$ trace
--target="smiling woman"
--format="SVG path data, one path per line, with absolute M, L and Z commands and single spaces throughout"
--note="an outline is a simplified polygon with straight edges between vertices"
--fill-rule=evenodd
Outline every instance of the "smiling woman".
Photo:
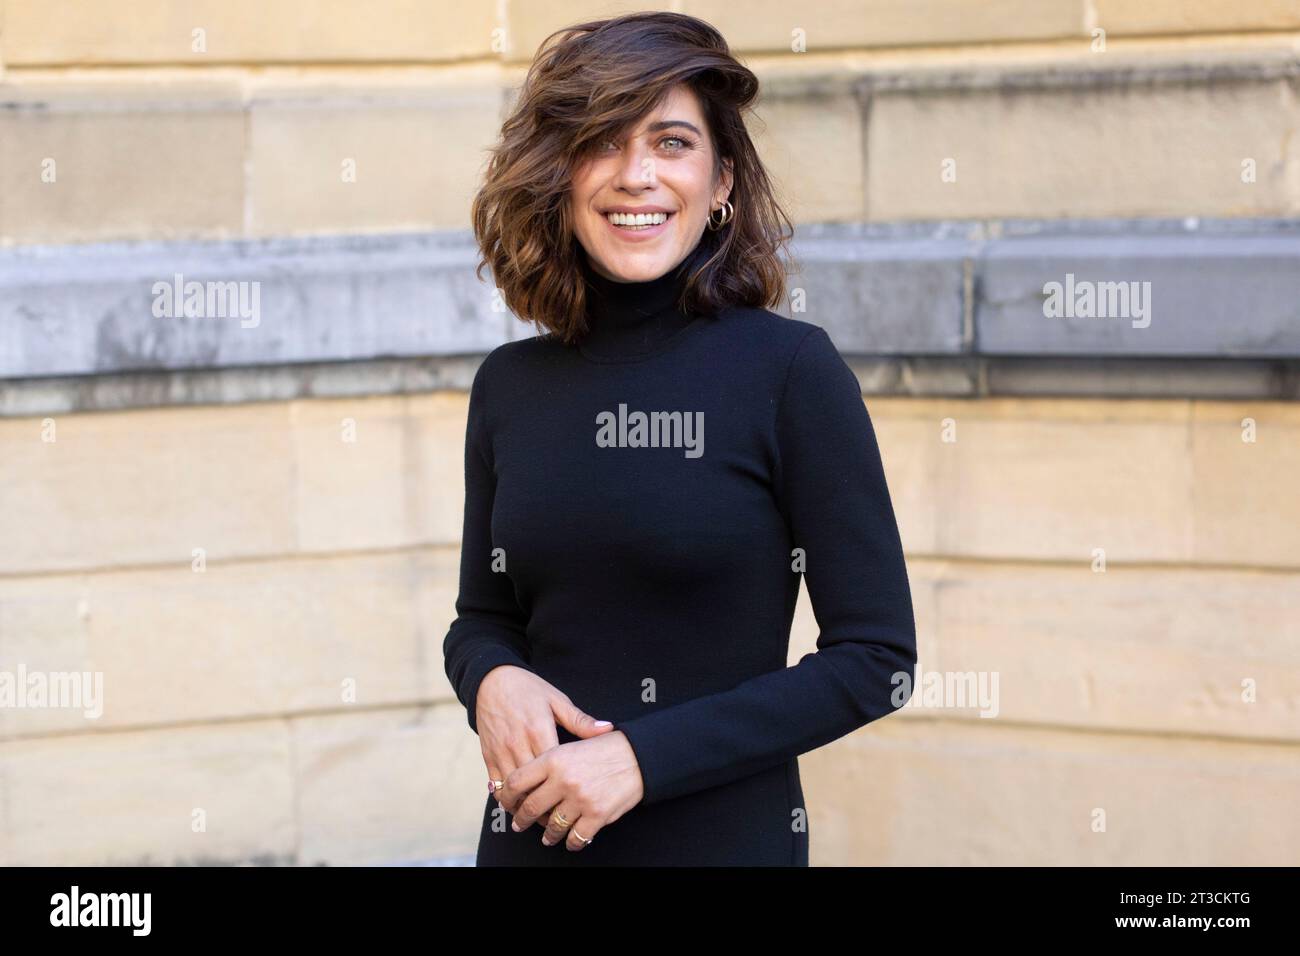
M 570 193 L 571 213 L 577 238 L 597 273 L 617 281 L 643 281 L 658 277 L 683 260 L 699 241 L 711 210 L 722 209 L 732 189 L 732 162 L 727 158 L 716 164 L 717 151 L 703 127 L 707 126 L 700 100 L 688 85 L 673 86 L 656 108 L 617 143 L 607 141 L 573 171 Z
M 729 305 L 775 306 L 783 299 L 785 271 L 778 254 L 793 235 L 793 225 L 774 199 L 770 179 L 752 143 L 743 118 L 758 96 L 758 79 L 731 55 L 725 40 L 705 22 L 680 14 L 654 13 L 590 22 L 555 32 L 543 43 L 491 155 L 484 181 L 470 212 L 485 265 L 516 315 L 573 344 L 590 325 L 581 267 L 618 282 L 637 282 L 659 277 L 694 253 L 697 266 L 686 274 L 685 308 L 711 314 Z M 627 221 L 626 216 L 667 215 L 663 223 Z
M 501 346 L 486 356 L 471 387 L 465 449 L 465 508 L 457 615 L 444 642 L 447 674 L 480 740 L 489 786 L 478 843 L 478 865 L 808 865 L 808 824 L 796 758 L 903 706 L 891 692 L 917 661 L 908 577 L 879 452 L 858 382 L 822 328 L 767 311 L 784 297 L 781 246 L 791 237 L 743 121 L 759 84 L 709 24 L 681 14 L 649 13 L 583 24 L 550 37 L 530 71 L 472 210 L 477 240 L 509 307 L 544 333 Z M 786 667 L 802 573 L 821 628 L 817 651 Z

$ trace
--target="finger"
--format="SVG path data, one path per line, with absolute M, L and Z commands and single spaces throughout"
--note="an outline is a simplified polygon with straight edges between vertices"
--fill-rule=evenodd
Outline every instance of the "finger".
M 515 768 L 503 778 L 505 785 L 496 792 L 499 804 L 507 809 L 512 816 L 517 813 L 519 804 L 537 785 L 539 781 L 535 781 L 525 784 L 516 781 L 511 787 L 511 778 L 519 769 L 532 763 L 539 756 L 526 751 L 512 751 L 512 755 L 518 752 L 519 756 L 514 760 Z
M 531 762 L 559 745 L 554 724 L 544 720 L 535 732 L 530 730 L 530 745 L 526 748 L 517 748 L 512 752 L 515 756 L 513 769 Z M 509 798 L 509 803 L 502 803 L 512 814 L 516 812 L 516 804 L 525 794 L 526 792 L 512 794 Z
M 532 791 L 531 789 L 518 787 L 511 789 L 509 785 L 510 776 L 506 777 L 506 786 L 497 791 L 498 803 L 513 817 L 520 812 L 520 806 L 523 801 Z
M 512 823 L 519 833 L 525 830 L 540 819 L 544 828 L 549 813 L 565 798 L 558 781 L 545 780 L 519 801 L 517 810 L 512 816 Z
M 565 846 L 567 851 L 578 852 L 584 850 L 602 828 L 603 824 L 598 818 L 592 815 L 580 815 L 572 823 L 568 830 Z
M 519 782 L 520 778 L 515 773 L 520 767 L 529 766 L 537 757 L 523 762 L 503 778 L 505 784 L 495 792 L 499 805 L 505 808 L 513 818 L 519 811 L 519 807 L 523 800 L 539 785 L 541 781 L 537 781 L 527 784 Z M 512 786 L 512 774 L 516 775 Z
M 554 846 L 564 841 L 572 824 L 579 815 L 578 807 L 570 800 L 561 800 L 559 804 L 548 813 L 544 819 L 546 823 L 542 837 L 543 845 Z
M 504 786 L 504 782 L 510 773 L 519 765 L 505 749 L 495 746 L 482 746 L 484 760 L 488 775 L 488 788 L 490 794 L 499 798 L 500 788 Z
M 505 777 L 505 786 L 496 792 L 500 803 L 513 815 L 520 813 L 522 801 L 547 780 L 550 770 L 550 760 L 546 753 L 519 766 Z M 548 810 L 558 802 L 561 795 L 557 794 L 550 804 L 542 807 L 542 811 Z
M 490 794 L 496 795 L 498 791 L 498 786 L 494 786 L 494 783 L 500 786 L 504 786 L 505 777 L 514 769 L 514 764 L 500 761 L 494 756 L 485 756 L 485 762 L 488 775 L 488 788 Z
M 580 738 L 587 738 L 610 732 L 613 728 L 612 722 L 606 721 L 600 721 L 573 705 L 571 701 L 557 700 L 551 705 L 555 716 L 556 722 Z

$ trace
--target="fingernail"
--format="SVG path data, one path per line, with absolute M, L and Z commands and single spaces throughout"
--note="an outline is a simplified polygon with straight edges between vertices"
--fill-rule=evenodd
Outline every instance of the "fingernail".
M 605 720 L 601 720 L 599 721 L 595 721 L 595 726 L 610 726 L 613 724 L 609 721 Z
M 512 820 L 511 825 L 512 829 L 517 832 L 523 832 L 522 830 L 516 822 Z

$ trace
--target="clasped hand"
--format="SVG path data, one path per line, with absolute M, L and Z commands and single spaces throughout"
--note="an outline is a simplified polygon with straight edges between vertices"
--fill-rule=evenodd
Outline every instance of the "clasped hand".
M 504 781 L 504 786 L 494 792 L 499 804 L 513 816 L 512 827 L 520 833 L 540 821 L 544 828 L 541 841 L 548 846 L 563 841 L 570 851 L 581 851 L 603 827 L 614 822 L 641 801 L 645 790 L 634 750 L 623 733 L 581 711 L 560 690 L 526 669 L 504 664 L 491 670 L 479 685 L 476 723 L 490 779 Z M 557 724 L 582 739 L 560 745 L 558 741 Z

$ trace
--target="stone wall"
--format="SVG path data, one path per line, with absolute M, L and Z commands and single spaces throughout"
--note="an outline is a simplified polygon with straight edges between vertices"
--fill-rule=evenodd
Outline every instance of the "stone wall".
M 24 864 L 261 862 L 295 864 L 472 860 L 484 777 L 479 747 L 444 676 L 441 650 L 456 592 L 466 388 L 483 353 L 533 329 L 491 308 L 491 288 L 475 280 L 467 211 L 483 161 L 533 50 L 551 29 L 627 7 L 577 2 L 220 2 L 0 0 L 0 671 L 101 672 L 104 712 L 0 707 L 0 863 Z M 908 556 L 925 674 L 997 676 L 997 707 L 915 706 L 801 758 L 815 864 L 1286 865 L 1300 854 L 1293 809 L 1300 801 L 1300 305 L 1300 1 L 938 0 L 734 4 L 685 0 L 672 7 L 713 21 L 765 84 L 753 131 L 798 226 L 795 316 L 825 326 L 864 384 Z M 1152 283 L 1151 324 L 1046 318 L 1041 287 L 1066 278 Z M 150 288 L 175 276 L 258 284 L 259 321 L 154 319 Z M 802 594 L 789 660 L 813 650 L 817 626 Z

